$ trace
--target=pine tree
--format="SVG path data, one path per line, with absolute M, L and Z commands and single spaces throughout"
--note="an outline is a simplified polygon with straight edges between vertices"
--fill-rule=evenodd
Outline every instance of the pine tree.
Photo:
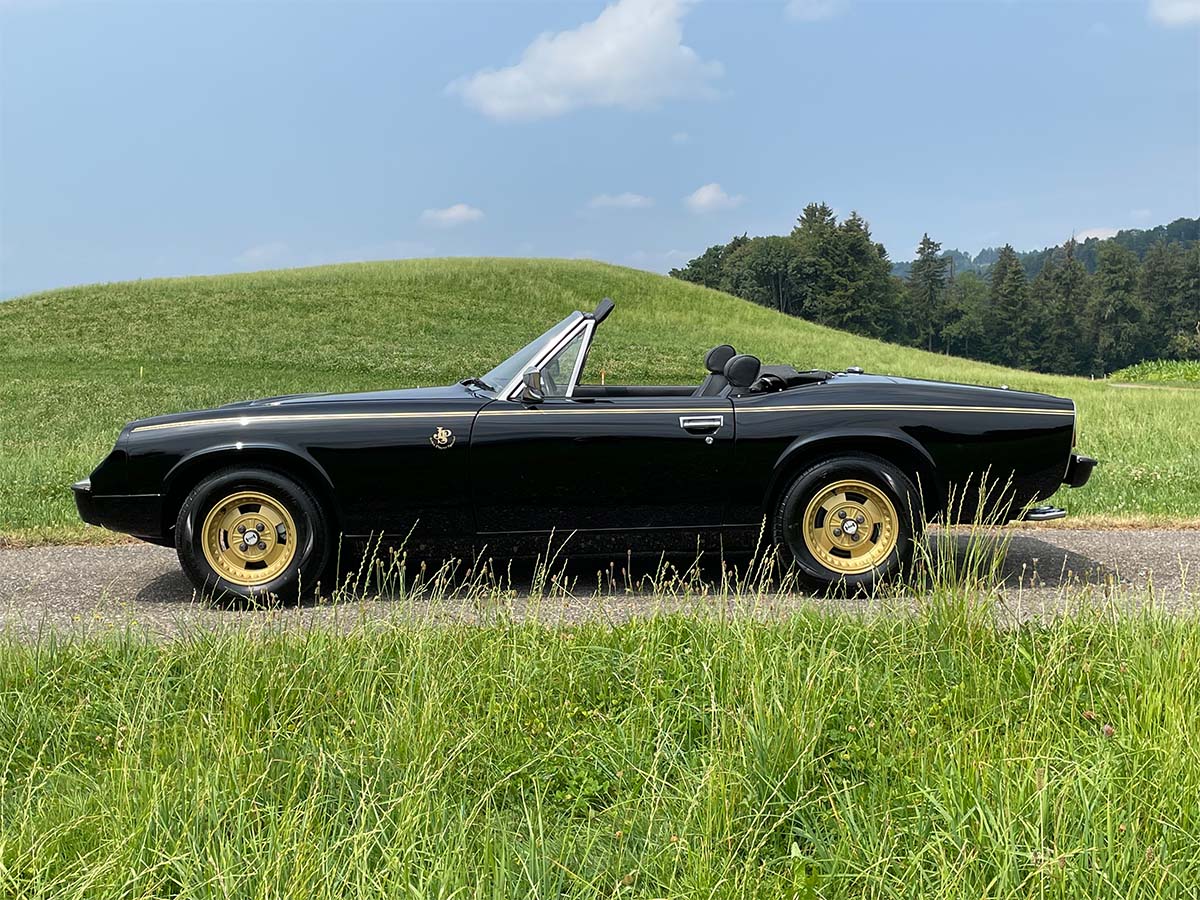
M 1052 311 L 1053 318 L 1049 326 L 1052 333 L 1051 341 L 1061 361 L 1061 367 L 1055 370 L 1073 374 L 1085 371 L 1089 362 L 1087 353 L 1082 346 L 1083 326 L 1090 293 L 1089 276 L 1085 267 L 1076 257 L 1077 242 L 1072 238 L 1065 245 L 1062 259 L 1056 271 L 1056 306 Z
M 1140 295 L 1145 305 L 1151 327 L 1148 351 L 1155 356 L 1169 355 L 1172 339 L 1187 327 L 1183 295 L 1184 279 L 1184 252 L 1177 246 L 1169 246 L 1160 241 L 1148 249 L 1142 262 L 1139 284 Z
M 1031 362 L 1034 339 L 1028 301 L 1028 287 L 1024 270 L 1019 258 L 1011 245 L 1005 245 L 1000 251 L 989 272 L 991 282 L 985 339 L 989 346 L 988 356 L 990 360 L 1004 365 L 1027 369 Z
M 1172 356 L 1187 359 L 1200 359 L 1200 245 L 1188 249 L 1184 254 L 1181 266 L 1179 296 L 1179 305 L 1177 313 L 1177 329 L 1170 342 L 1168 349 Z
M 946 320 L 942 333 L 943 343 L 946 352 L 953 355 L 981 358 L 984 343 L 988 305 L 988 287 L 986 282 L 975 272 L 967 272 L 953 280 L 947 291 Z
M 1092 350 L 1092 368 L 1094 374 L 1100 375 L 1114 371 L 1139 361 L 1146 355 L 1148 331 L 1147 311 L 1138 289 L 1138 260 L 1135 254 L 1113 241 L 1104 241 L 1099 248 L 1097 270 L 1092 283 L 1092 294 L 1088 309 L 1088 329 Z
M 1059 372 L 1070 372 L 1063 355 L 1075 337 L 1068 333 L 1064 322 L 1060 319 L 1061 303 L 1059 288 L 1058 268 L 1051 257 L 1047 255 L 1037 275 L 1029 286 L 1029 310 L 1035 341 L 1032 354 L 1032 364 L 1038 371 Z
M 929 351 L 942 349 L 941 333 L 946 321 L 946 292 L 948 277 L 949 260 L 941 255 L 941 244 L 930 239 L 926 232 L 918 246 L 917 258 L 912 265 L 907 285 L 907 296 L 911 326 L 919 342 Z

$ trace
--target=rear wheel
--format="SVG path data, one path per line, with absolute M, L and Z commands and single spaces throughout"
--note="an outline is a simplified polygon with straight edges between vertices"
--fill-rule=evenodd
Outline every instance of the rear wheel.
M 199 590 L 216 595 L 230 595 L 246 598 L 278 597 L 295 600 L 302 591 L 312 590 L 328 562 L 330 539 L 326 520 L 316 499 L 302 484 L 275 470 L 252 468 L 231 468 L 214 473 L 197 484 L 182 504 L 176 523 L 176 547 L 182 568 Z
M 907 476 L 890 462 L 870 454 L 853 454 L 820 461 L 798 475 L 783 494 L 775 511 L 774 530 L 776 542 L 789 552 L 801 577 L 810 586 L 822 589 L 838 586 L 866 590 L 910 565 L 914 539 L 920 531 L 918 494 Z

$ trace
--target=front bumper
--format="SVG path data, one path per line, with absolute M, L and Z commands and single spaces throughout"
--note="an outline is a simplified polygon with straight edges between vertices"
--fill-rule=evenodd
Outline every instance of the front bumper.
M 84 522 L 151 541 L 162 540 L 162 496 L 157 494 L 135 495 L 98 495 L 93 491 L 90 479 L 85 479 L 71 485 L 79 514 Z
M 1088 482 L 1093 470 L 1098 463 L 1096 459 L 1090 457 L 1072 454 L 1062 482 L 1073 488 L 1081 487 Z

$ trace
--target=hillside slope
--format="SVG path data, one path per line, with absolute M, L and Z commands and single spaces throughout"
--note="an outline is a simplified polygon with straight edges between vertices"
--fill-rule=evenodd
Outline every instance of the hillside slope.
M 386 262 L 212 277 L 144 281 L 72 288 L 0 303 L 0 535 L 18 539 L 71 540 L 82 535 L 66 488 L 105 455 L 124 421 L 141 416 L 273 394 L 445 383 L 485 371 L 571 309 L 590 309 L 605 294 L 617 300 L 618 310 L 602 329 L 588 365 L 594 378 L 602 368 L 610 381 L 684 383 L 701 380 L 704 349 L 726 340 L 769 361 L 835 369 L 857 364 L 873 371 L 1045 391 L 1074 397 L 1081 411 L 1081 447 L 1105 461 L 1089 487 L 1058 497 L 1075 515 L 1170 520 L 1200 517 L 1200 461 L 1192 448 L 1200 416 L 1200 395 L 1182 389 L 1129 390 L 1073 378 L 1034 375 L 873 341 L 809 324 L 724 294 L 653 274 L 591 262 L 505 259 L 456 259 Z

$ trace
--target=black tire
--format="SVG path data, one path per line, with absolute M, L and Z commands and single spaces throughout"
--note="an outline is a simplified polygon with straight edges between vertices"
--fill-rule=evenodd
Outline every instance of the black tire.
M 315 589 L 329 562 L 332 542 L 327 518 L 311 491 L 292 477 L 268 468 L 233 467 L 218 471 L 202 479 L 184 499 L 176 520 L 176 549 L 181 566 L 197 589 L 216 598 L 240 598 L 254 600 L 277 598 L 290 602 Z M 294 524 L 294 534 L 285 526 L 279 535 L 269 532 L 281 545 L 291 542 L 293 554 L 279 572 L 261 583 L 248 584 L 225 576 L 215 568 L 205 553 L 203 527 L 207 516 L 219 504 L 241 491 L 264 495 L 284 510 Z M 253 506 L 241 507 L 252 511 Z
M 823 591 L 836 588 L 854 592 L 866 591 L 908 569 L 912 560 L 915 540 L 923 529 L 919 495 L 909 477 L 895 465 L 880 457 L 863 453 L 855 453 L 821 460 L 798 474 L 783 492 L 774 511 L 772 536 L 786 558 L 794 560 L 796 573 L 807 587 Z M 809 542 L 816 537 L 806 537 L 827 527 L 832 531 L 839 524 L 831 518 L 826 522 L 819 507 L 810 529 L 806 529 L 803 518 L 815 499 L 834 485 L 846 481 L 863 482 L 889 500 L 894 512 L 891 525 L 895 538 L 894 547 L 865 571 L 849 572 L 838 570 L 820 559 Z M 867 522 L 863 532 L 858 532 L 864 548 L 878 546 L 877 535 L 888 536 L 887 526 Z M 849 550 L 833 547 L 829 554 L 838 553 L 861 552 L 856 544 Z M 881 544 L 876 552 L 883 553 L 887 544 Z M 846 565 L 864 564 L 847 559 Z

